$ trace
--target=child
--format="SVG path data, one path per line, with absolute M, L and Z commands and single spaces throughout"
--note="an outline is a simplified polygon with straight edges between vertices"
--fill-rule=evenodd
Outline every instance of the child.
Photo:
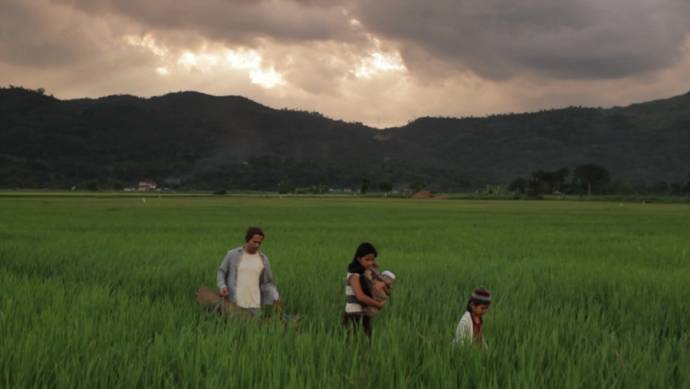
M 377 301 L 386 302 L 389 298 L 391 294 L 393 285 L 396 278 L 395 274 L 387 270 L 379 274 L 375 269 L 369 269 L 364 272 L 364 275 L 371 286 L 372 297 Z M 364 306 L 364 315 L 371 317 L 375 316 L 379 311 L 379 309 L 373 306 Z
M 361 327 L 368 336 L 371 336 L 371 317 L 364 314 L 364 307 L 371 306 L 381 310 L 385 302 L 374 300 L 369 283 L 364 276 L 365 271 L 374 269 L 376 265 L 376 260 L 377 252 L 373 245 L 365 242 L 359 245 L 351 262 L 348 266 L 347 271 L 345 290 L 346 303 L 342 321 L 343 325 L 349 328 L 357 328 Z
M 481 288 L 476 288 L 471 295 L 466 307 L 466 311 L 460 320 L 456 328 L 454 344 L 474 344 L 486 349 L 486 346 L 483 335 L 483 320 L 482 318 L 489 308 L 491 303 L 491 295 L 488 290 Z

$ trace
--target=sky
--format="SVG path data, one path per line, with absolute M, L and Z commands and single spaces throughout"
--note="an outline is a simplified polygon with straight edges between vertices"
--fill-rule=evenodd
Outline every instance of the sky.
M 360 122 L 379 128 L 402 125 L 421 116 L 475 116 L 576 106 L 619 106 L 681 94 L 690 91 L 690 0 L 226 0 L 0 0 L 0 86 L 14 85 L 41 89 L 61 99 L 126 94 L 148 97 L 179 91 L 192 90 L 215 95 L 242 95 L 269 107 L 317 111 L 331 118 Z

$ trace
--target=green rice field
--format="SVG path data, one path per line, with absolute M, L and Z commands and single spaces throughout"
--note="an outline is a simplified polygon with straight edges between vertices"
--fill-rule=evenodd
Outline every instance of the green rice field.
M 46 387 L 85 388 L 149 387 L 320 388 L 458 388 L 677 388 L 690 387 L 690 205 L 559 201 L 487 201 L 272 197 L 164 197 L 50 196 L 0 196 L 0 388 Z M 214 287 L 217 267 L 228 249 L 241 245 L 246 227 L 259 224 L 266 233 L 264 246 L 287 312 L 300 315 L 299 322 L 218 317 L 197 305 L 193 294 L 202 283 Z M 359 242 L 370 241 L 378 248 L 380 268 L 395 271 L 397 279 L 392 299 L 375 321 L 371 342 L 362 336 L 349 337 L 340 325 L 346 268 Z M 477 286 L 487 287 L 495 297 L 485 321 L 486 351 L 450 345 L 469 293 Z

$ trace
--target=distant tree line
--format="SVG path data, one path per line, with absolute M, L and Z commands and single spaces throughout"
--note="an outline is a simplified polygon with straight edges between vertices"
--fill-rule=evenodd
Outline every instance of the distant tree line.
M 662 180 L 651 183 L 631 183 L 613 179 L 611 174 L 605 167 L 595 164 L 585 164 L 575 167 L 572 171 L 566 167 L 551 171 L 545 170 L 539 170 L 532 172 L 528 178 L 518 177 L 509 184 L 508 188 L 511 192 L 533 197 L 548 194 L 576 194 L 585 195 L 616 194 L 620 195 L 643 194 L 676 195 L 690 195 L 690 173 L 685 182 L 668 183 Z

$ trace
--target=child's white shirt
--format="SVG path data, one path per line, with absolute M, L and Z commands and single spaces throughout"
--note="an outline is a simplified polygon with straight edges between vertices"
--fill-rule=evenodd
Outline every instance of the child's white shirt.
M 470 312 L 466 311 L 458 323 L 456 328 L 454 340 L 454 344 L 470 344 L 473 340 L 473 325 L 471 316 Z

